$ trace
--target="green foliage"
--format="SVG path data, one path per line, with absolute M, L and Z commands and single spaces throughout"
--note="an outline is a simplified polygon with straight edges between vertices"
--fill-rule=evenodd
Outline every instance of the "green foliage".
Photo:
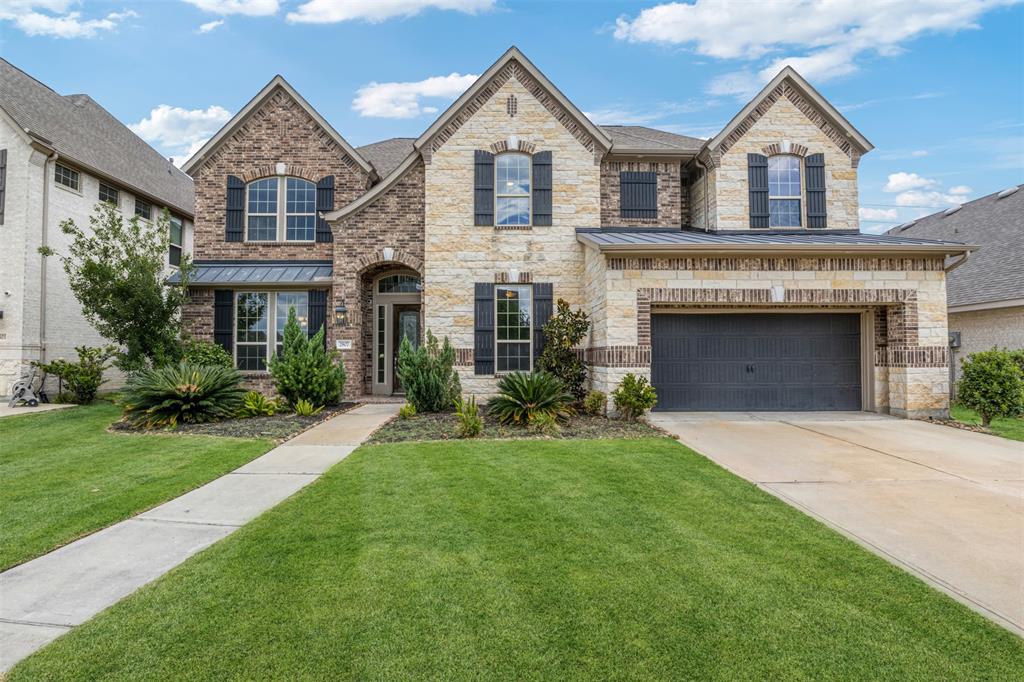
M 529 429 L 535 433 L 550 436 L 554 436 L 560 433 L 561 428 L 555 416 L 550 413 L 544 412 L 536 412 L 531 418 L 528 424 Z
M 416 409 L 414 405 L 410 403 L 406 403 L 400 408 L 398 417 L 403 420 L 410 419 L 416 416 Z
M 602 391 L 595 390 L 588 392 L 583 402 L 584 413 L 594 416 L 604 416 L 606 413 L 607 401 L 607 397 Z
M 457 435 L 461 438 L 474 438 L 480 435 L 483 429 L 483 420 L 480 414 L 475 395 L 471 395 L 468 399 L 463 399 L 461 396 L 454 401 L 455 411 L 458 421 L 456 428 Z
M 63 265 L 71 290 L 81 305 L 85 317 L 98 332 L 124 349 L 114 364 L 126 371 L 172 363 L 181 357 L 180 338 L 180 309 L 187 300 L 187 283 L 194 267 L 184 255 L 179 269 L 181 282 L 170 286 L 165 282 L 169 240 L 169 215 L 165 210 L 153 224 L 134 215 L 126 221 L 119 209 L 109 203 L 100 201 L 90 219 L 90 229 L 82 229 L 69 218 L 59 226 L 70 242 L 68 255 L 61 255 L 46 247 L 39 249 L 44 256 L 56 255 Z
M 110 359 L 118 353 L 116 347 L 112 345 L 102 347 L 76 346 L 79 361 L 75 362 L 59 359 L 46 363 L 33 363 L 46 373 L 58 376 L 63 384 L 63 390 L 57 395 L 57 401 L 79 404 L 88 404 L 93 402 L 100 387 L 105 381 L 103 377 L 104 371 L 110 367 Z
M 244 396 L 242 400 L 242 405 L 239 411 L 238 416 L 246 418 L 265 416 L 274 416 L 280 408 L 276 400 L 270 399 L 263 394 L 257 391 L 249 391 Z M 217 366 L 215 365 L 199 365 L 202 366 Z
M 340 359 L 334 351 L 329 352 L 324 349 L 324 337 L 325 331 L 323 327 L 310 339 L 297 322 L 295 310 L 291 307 L 285 327 L 282 352 L 272 357 L 269 363 L 269 370 L 275 381 L 277 391 L 293 409 L 301 399 L 315 405 L 329 405 L 339 403 L 346 379 L 346 374 Z
M 446 336 L 442 345 L 431 331 L 427 329 L 425 342 L 419 348 L 413 349 L 407 338 L 403 337 L 400 347 L 397 371 L 408 402 L 412 404 L 418 413 L 439 412 L 448 410 L 461 393 L 461 386 L 457 372 L 454 368 L 455 352 Z
M 1008 352 L 1011 358 L 1014 362 L 1020 369 L 1023 375 L 1024 373 L 1024 349 L 1009 350 Z
M 191 340 L 184 344 L 183 349 L 182 360 L 192 365 L 233 367 L 234 363 L 231 354 L 218 344 L 196 340 Z
M 236 369 L 213 366 L 196 366 L 183 362 L 177 365 L 143 369 L 129 378 L 122 399 L 125 419 L 134 425 L 146 428 L 174 427 L 179 423 L 201 423 L 234 417 L 241 407 L 245 390 L 239 386 L 243 377 Z
M 639 376 L 629 373 L 623 377 L 622 383 L 611 393 L 617 411 L 622 418 L 628 421 L 635 421 L 645 412 L 656 405 L 657 397 L 655 390 L 645 377 Z
M 305 417 L 314 416 L 322 410 L 324 406 L 314 406 L 314 404 L 304 398 L 296 401 L 294 405 L 294 411 L 297 416 Z
M 552 374 L 559 378 L 567 389 L 577 401 L 584 398 L 587 369 L 574 348 L 586 337 L 590 325 L 587 314 L 583 310 L 573 311 L 565 300 L 558 299 L 556 312 L 543 327 L 545 344 L 537 365 L 538 369 Z
M 557 420 L 569 418 L 573 413 L 571 405 L 573 398 L 556 376 L 545 372 L 529 373 L 515 372 L 502 377 L 498 384 L 499 395 L 491 399 L 488 404 L 488 413 L 493 414 L 501 423 L 526 426 L 536 421 L 539 414 L 546 414 Z
M 1016 416 L 1024 413 L 1024 373 L 1018 365 L 1014 353 L 1001 349 L 994 349 L 971 354 L 963 361 L 961 378 L 957 386 L 957 398 L 961 404 L 978 412 L 984 426 L 988 426 L 993 418 Z

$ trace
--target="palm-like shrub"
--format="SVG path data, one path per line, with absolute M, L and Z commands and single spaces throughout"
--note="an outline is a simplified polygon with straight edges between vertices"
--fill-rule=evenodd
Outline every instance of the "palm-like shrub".
M 398 373 L 407 401 L 414 406 L 417 413 L 440 412 L 450 409 L 454 401 L 462 393 L 458 373 L 454 368 L 455 352 L 446 336 L 442 345 L 429 329 L 426 334 L 426 341 L 415 350 L 404 336 L 399 349 Z
M 483 429 L 483 419 L 480 414 L 475 395 L 471 395 L 468 399 L 459 398 L 454 401 L 455 411 L 458 421 L 456 428 L 457 435 L 461 438 L 473 438 L 479 436 Z
M 250 391 L 244 395 L 241 408 L 240 407 L 239 416 L 247 418 L 266 416 L 274 416 L 279 408 L 276 400 L 270 399 L 263 394 L 257 391 Z
M 300 400 L 305 400 L 314 405 L 332 405 L 339 402 L 346 380 L 345 370 L 335 352 L 326 352 L 324 342 L 325 331 L 323 327 L 310 339 L 302 329 L 297 320 L 295 309 L 291 307 L 284 332 L 282 352 L 272 357 L 269 363 L 269 370 L 275 381 L 276 390 L 293 409 Z
M 561 381 L 553 375 L 545 372 L 528 373 L 516 372 L 502 377 L 498 384 L 499 395 L 491 399 L 487 406 L 488 413 L 494 415 L 501 423 L 528 426 L 536 420 L 538 415 L 545 415 L 557 420 L 562 420 L 574 415 L 571 405 L 574 399 L 573 395 L 567 391 Z
M 236 369 L 216 366 L 199 366 L 183 363 L 142 370 L 130 377 L 123 394 L 124 418 L 134 425 L 146 428 L 174 427 L 180 423 L 201 423 L 234 417 L 238 412 L 246 392 L 240 385 L 242 377 Z

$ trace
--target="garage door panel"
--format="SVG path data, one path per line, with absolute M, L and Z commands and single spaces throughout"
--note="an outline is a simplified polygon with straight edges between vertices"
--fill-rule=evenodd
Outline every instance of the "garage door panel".
M 652 381 L 660 397 L 656 409 L 699 410 L 855 410 L 861 408 L 860 320 L 857 314 L 794 313 L 790 314 L 658 314 L 652 315 Z

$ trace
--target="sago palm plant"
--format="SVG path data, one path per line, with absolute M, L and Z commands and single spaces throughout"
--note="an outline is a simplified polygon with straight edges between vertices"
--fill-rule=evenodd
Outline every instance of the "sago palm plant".
M 494 415 L 501 423 L 527 426 L 536 420 L 538 415 L 545 415 L 556 420 L 566 419 L 574 414 L 572 407 L 573 397 L 558 378 L 551 374 L 544 372 L 528 373 L 516 372 L 503 376 L 498 384 L 499 395 L 490 400 L 487 407 L 488 413 Z
M 240 387 L 242 377 L 236 369 L 220 366 L 199 366 L 183 363 L 140 371 L 129 379 L 123 395 L 124 418 L 134 425 L 145 428 L 175 427 L 179 423 L 201 423 L 233 417 L 237 414 L 246 391 Z

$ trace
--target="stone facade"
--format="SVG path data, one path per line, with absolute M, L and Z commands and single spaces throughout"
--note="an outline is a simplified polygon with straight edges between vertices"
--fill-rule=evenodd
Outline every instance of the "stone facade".
M 956 351 L 953 364 L 956 380 L 960 377 L 962 360 L 970 354 L 998 347 L 1012 349 L 1024 349 L 1024 306 L 961 312 L 953 312 L 949 314 L 949 331 L 961 333 L 961 347 Z
M 642 227 L 682 227 L 690 225 L 690 194 L 687 177 L 680 162 L 629 161 L 612 159 L 603 161 L 601 167 L 600 199 L 601 203 L 601 227 L 631 226 Z M 624 171 L 644 171 L 657 173 L 657 190 L 658 206 L 657 217 L 644 219 L 622 218 L 620 210 L 620 173 Z

